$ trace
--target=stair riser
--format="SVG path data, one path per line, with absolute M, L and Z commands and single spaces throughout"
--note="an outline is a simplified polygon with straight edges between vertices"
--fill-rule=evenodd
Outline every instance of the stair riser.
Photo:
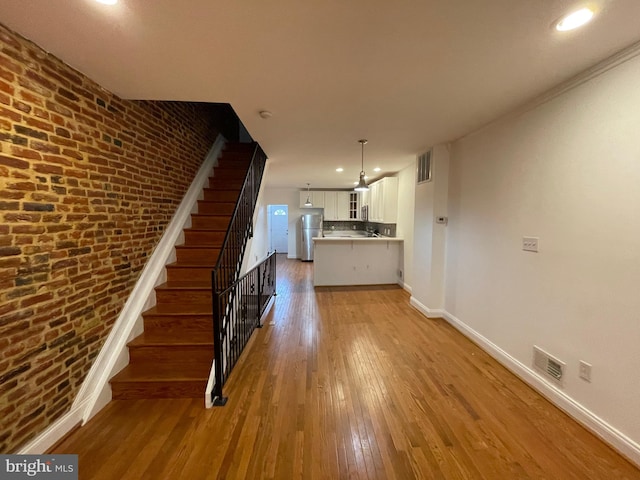
M 236 180 L 241 179 L 242 181 L 246 177 L 247 171 L 246 169 L 242 168 L 228 167 L 222 166 L 214 169 L 213 174 L 213 178 L 233 179 Z
M 228 202 L 206 201 L 198 201 L 198 213 L 203 214 L 228 215 L 232 215 L 234 211 L 235 207 L 235 203 Z
M 189 371 L 195 366 L 211 365 L 213 358 L 213 345 L 193 346 L 178 346 L 174 345 L 169 347 L 163 346 L 129 346 L 130 363 L 137 363 L 141 365 L 145 363 L 152 364 L 160 362 L 165 363 L 185 365 L 185 371 Z
M 191 215 L 192 224 L 192 228 L 197 229 L 207 229 L 221 231 L 226 231 L 229 224 L 230 218 L 226 216 L 216 217 L 205 216 L 197 215 Z
M 160 333 L 170 336 L 175 331 L 196 333 L 202 336 L 203 340 L 213 342 L 213 336 L 212 315 L 206 316 L 200 315 L 198 316 L 155 316 L 151 317 L 147 316 L 144 317 L 144 331 L 154 335 Z
M 210 304 L 212 301 L 212 294 L 210 290 L 187 290 L 157 289 L 156 294 L 157 304 L 182 304 L 187 308 L 190 303 L 201 304 L 201 305 Z
M 167 268 L 167 277 L 168 281 L 187 281 L 191 280 L 196 281 L 211 281 L 211 272 L 214 268 L 190 268 L 187 266 L 175 266 Z
M 196 231 L 184 230 L 185 238 L 185 245 L 194 246 L 221 247 L 227 232 L 217 231 Z
M 202 398 L 206 386 L 207 378 L 200 381 L 167 381 L 145 382 L 114 382 L 111 384 L 112 392 L 112 398 L 116 400 L 151 399 L 152 398 Z
M 209 187 L 213 189 L 231 189 L 239 191 L 241 190 L 243 183 L 243 179 L 233 179 L 218 177 L 209 177 Z
M 251 164 L 251 159 L 247 155 L 239 154 L 232 155 L 223 156 L 220 160 L 218 164 L 215 168 L 231 168 L 244 169 L 246 172 Z
M 230 202 L 234 203 L 237 201 L 239 194 L 239 190 L 224 190 L 204 189 L 204 201 L 215 201 Z
M 221 249 L 211 248 L 180 248 L 176 248 L 177 259 L 177 263 L 191 265 L 215 265 Z

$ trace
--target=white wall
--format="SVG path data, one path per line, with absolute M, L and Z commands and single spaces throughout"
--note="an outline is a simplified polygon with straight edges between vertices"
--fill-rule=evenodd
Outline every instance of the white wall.
M 402 170 L 396 175 L 398 178 L 398 215 L 396 227 L 396 236 L 404 239 L 403 246 L 403 276 L 404 288 L 412 292 L 413 276 L 414 222 L 415 182 L 416 165 L 412 163 Z
M 561 390 L 575 403 L 594 414 L 628 440 L 637 449 L 640 438 L 640 316 L 640 58 L 635 58 L 515 118 L 508 118 L 453 144 L 451 158 L 445 304 L 446 312 L 525 366 L 531 366 L 532 347 L 535 343 L 567 363 L 568 372 Z M 521 250 L 522 236 L 540 236 L 539 253 L 528 253 Z M 578 378 L 579 359 L 593 364 L 591 384 Z
M 414 230 L 413 255 L 414 266 L 411 303 L 428 316 L 441 315 L 444 307 L 445 275 L 445 255 L 447 235 L 447 225 L 436 223 L 436 216 L 447 216 L 449 169 L 449 151 L 447 145 L 437 145 L 433 147 L 432 159 L 432 180 L 415 186 Z

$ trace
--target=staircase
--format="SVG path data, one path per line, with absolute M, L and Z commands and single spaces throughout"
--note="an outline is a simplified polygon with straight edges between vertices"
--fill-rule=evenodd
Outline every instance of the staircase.
M 192 223 L 191 228 L 184 229 L 184 244 L 176 247 L 176 262 L 167 266 L 167 282 L 156 287 L 156 306 L 143 313 L 144 333 L 129 342 L 130 364 L 110 380 L 113 399 L 174 398 L 184 397 L 198 398 L 203 396 L 211 367 L 213 356 L 211 272 L 216 263 L 240 192 L 250 164 L 255 144 L 227 144 L 209 182 L 209 187 L 204 189 L 204 199 L 198 201 L 198 213 L 191 216 Z

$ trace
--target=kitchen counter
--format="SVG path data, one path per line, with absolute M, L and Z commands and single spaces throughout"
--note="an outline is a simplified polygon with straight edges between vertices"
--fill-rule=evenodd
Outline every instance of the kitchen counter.
M 314 243 L 319 242 L 334 242 L 343 241 L 350 242 L 348 241 L 365 242 L 401 242 L 405 241 L 401 238 L 395 237 L 373 237 L 355 236 L 351 237 L 343 236 L 328 236 L 324 237 L 314 237 L 313 239 Z
M 398 284 L 402 282 L 402 265 L 403 239 L 395 237 L 372 237 L 360 236 L 348 237 L 335 235 L 313 238 L 314 246 L 314 286 Z

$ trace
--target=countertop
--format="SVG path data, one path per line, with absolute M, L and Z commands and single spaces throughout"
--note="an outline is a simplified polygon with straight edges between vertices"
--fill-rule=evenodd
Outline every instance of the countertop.
M 403 238 L 395 237 L 369 237 L 355 236 L 351 237 L 343 236 L 328 236 L 326 237 L 314 237 L 312 240 L 315 242 L 348 242 L 352 241 L 361 242 L 402 242 L 405 240 Z

